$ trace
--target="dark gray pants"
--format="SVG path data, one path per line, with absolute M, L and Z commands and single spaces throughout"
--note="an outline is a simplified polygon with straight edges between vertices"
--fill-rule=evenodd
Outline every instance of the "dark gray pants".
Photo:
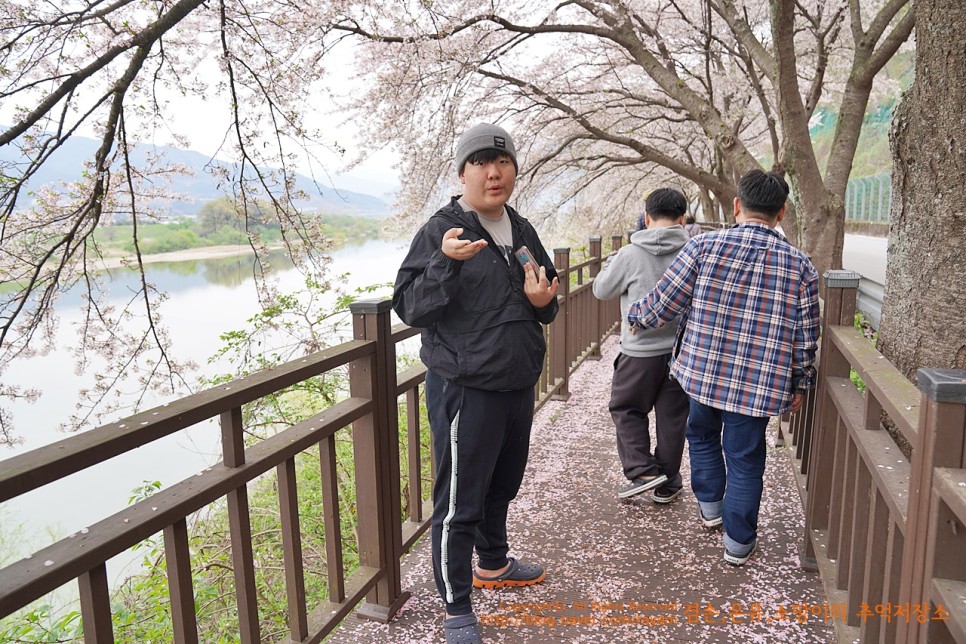
M 631 480 L 637 477 L 664 474 L 668 477 L 667 487 L 678 488 L 683 486 L 680 469 L 685 442 L 686 425 L 689 412 L 689 399 L 677 382 L 669 377 L 669 354 L 652 357 L 632 357 L 620 353 L 615 360 L 612 392 L 609 407 L 616 429 L 618 454 L 626 477 Z M 656 445 L 652 454 L 648 415 L 653 408 L 656 416 Z

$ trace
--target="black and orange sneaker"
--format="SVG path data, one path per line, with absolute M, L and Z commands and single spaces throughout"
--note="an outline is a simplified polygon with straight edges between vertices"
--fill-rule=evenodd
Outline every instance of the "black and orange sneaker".
M 516 558 L 509 557 L 509 568 L 500 575 L 493 577 L 480 577 L 474 568 L 473 585 L 476 588 L 495 589 L 499 588 L 529 586 L 542 582 L 546 576 L 544 569 L 538 565 L 519 562 Z

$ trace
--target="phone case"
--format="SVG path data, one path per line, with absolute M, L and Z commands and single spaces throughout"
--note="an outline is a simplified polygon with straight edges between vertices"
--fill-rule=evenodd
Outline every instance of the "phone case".
M 524 245 L 513 253 L 515 255 L 522 266 L 530 265 L 537 274 L 539 274 L 539 266 L 532 256 L 528 248 Z

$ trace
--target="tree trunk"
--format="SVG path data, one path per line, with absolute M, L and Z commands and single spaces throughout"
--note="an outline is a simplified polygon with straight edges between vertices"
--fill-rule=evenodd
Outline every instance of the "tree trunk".
M 792 245 L 800 248 L 800 241 L 798 215 L 798 210 L 793 200 L 788 200 L 786 214 L 781 226 L 785 236 Z
M 893 169 L 893 195 L 884 300 L 878 347 L 911 380 L 920 367 L 966 369 L 966 190 L 966 123 L 963 119 L 963 107 L 966 103 L 966 57 L 961 30 L 966 21 L 966 5 L 960 0 L 917 0 L 915 81 L 895 114 L 892 133 Z
M 715 203 L 710 193 L 706 188 L 699 186 L 699 201 L 701 208 L 701 221 L 711 223 L 715 223 L 719 221 L 718 211 L 715 206 Z
M 727 192 L 719 191 L 713 193 L 717 206 L 716 210 L 720 210 L 720 222 L 727 223 L 733 224 L 735 222 L 733 201 L 736 196 L 736 189 Z
M 775 48 L 776 63 L 778 112 L 782 126 L 782 153 L 778 163 L 786 170 L 788 180 L 796 195 L 794 217 L 788 223 L 799 247 L 810 256 L 820 274 L 829 269 L 841 267 L 844 233 L 844 209 L 838 214 L 832 196 L 826 189 L 815 155 L 808 127 L 810 114 L 803 103 L 799 87 L 795 47 L 780 46 Z M 794 22 L 795 0 L 774 0 L 771 4 L 772 37 L 775 43 L 792 43 L 795 37 Z
M 797 225 L 798 245 L 811 259 L 820 276 L 827 270 L 841 268 L 844 240 L 844 202 L 827 192 L 822 179 L 810 176 L 808 182 L 800 178 L 795 187 L 796 198 L 794 203 L 797 215 L 797 222 L 789 222 L 789 226 Z

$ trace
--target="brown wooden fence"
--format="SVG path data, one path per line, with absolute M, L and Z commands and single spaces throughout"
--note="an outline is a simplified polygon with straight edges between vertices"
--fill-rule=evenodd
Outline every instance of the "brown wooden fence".
M 865 642 L 966 642 L 966 421 L 966 371 L 919 369 L 916 388 L 853 327 L 859 275 L 850 271 L 830 271 L 825 274 L 825 295 L 818 389 L 784 429 L 806 509 L 802 562 L 821 571 L 831 605 L 844 605 L 842 636 Z M 864 384 L 864 393 L 849 376 L 853 371 Z
M 261 639 L 247 484 L 275 469 L 280 511 L 290 639 L 299 642 L 318 642 L 353 610 L 370 619 L 389 621 L 409 595 L 401 588 L 399 561 L 429 525 L 430 503 L 424 500 L 420 468 L 427 457 L 420 446 L 420 391 L 426 369 L 420 365 L 397 373 L 396 344 L 419 332 L 404 325 L 391 326 L 389 300 L 353 303 L 353 340 L 310 356 L 224 384 L 0 462 L 0 503 L 212 418 L 219 417 L 224 461 L 0 570 L 0 618 L 8 616 L 75 579 L 79 589 L 85 641 L 102 643 L 114 641 L 106 561 L 153 535 L 163 533 L 174 642 L 199 642 L 189 546 L 190 516 L 216 502 L 226 499 L 231 533 L 231 553 L 241 642 L 254 643 Z M 600 342 L 620 323 L 618 302 L 599 302 L 591 295 L 590 282 L 602 265 L 601 239 L 590 239 L 590 259 L 569 268 L 569 249 L 556 249 L 554 260 L 560 274 L 560 314 L 547 330 L 549 350 L 545 371 L 536 390 L 536 407 L 553 397 L 566 398 L 569 374 L 585 359 L 600 354 Z M 245 445 L 242 406 L 304 380 L 346 366 L 349 372 L 349 396 L 313 416 L 253 445 Z M 318 449 L 322 486 L 328 598 L 307 598 L 295 458 L 299 453 Z M 350 426 L 354 452 L 359 566 L 348 575 L 343 560 L 335 435 Z M 405 432 L 409 472 L 400 473 L 399 435 Z M 409 514 L 402 518 L 401 480 L 408 480 Z M 399 400 L 406 408 L 406 428 L 399 428 Z M 621 236 L 612 239 L 614 251 L 620 246 Z

